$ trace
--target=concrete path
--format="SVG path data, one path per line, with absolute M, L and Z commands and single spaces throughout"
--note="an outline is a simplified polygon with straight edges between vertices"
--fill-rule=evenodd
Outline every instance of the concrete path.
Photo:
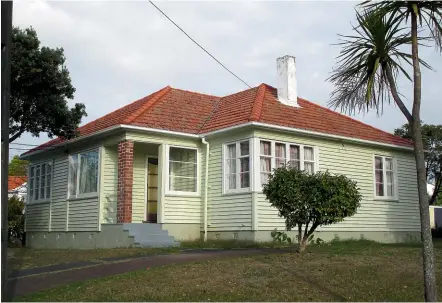
M 233 257 L 272 253 L 282 253 L 293 252 L 293 249 L 233 249 L 231 250 L 194 250 L 182 251 L 178 254 L 161 255 L 142 257 L 137 257 L 124 260 L 109 260 L 105 263 L 95 262 L 84 262 L 80 264 L 71 263 L 71 266 L 63 265 L 56 265 L 33 269 L 17 271 L 8 281 L 8 297 L 11 298 L 28 294 L 67 284 L 98 278 L 130 272 L 144 269 L 172 264 L 177 264 L 196 261 L 208 260 L 221 257 Z

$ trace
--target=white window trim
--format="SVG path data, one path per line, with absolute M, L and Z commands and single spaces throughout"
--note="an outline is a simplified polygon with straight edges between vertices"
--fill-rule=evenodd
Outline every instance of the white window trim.
M 237 140 L 225 143 L 222 146 L 222 187 L 224 195 L 246 193 L 251 191 L 253 180 L 253 146 L 251 138 L 245 138 L 243 139 Z M 237 176 L 236 181 L 236 189 L 229 189 L 228 184 L 226 180 L 227 160 L 227 146 L 235 143 L 236 149 L 236 172 Z M 240 142 L 246 142 L 246 140 L 249 144 L 249 187 L 241 188 L 240 183 L 240 163 L 239 159 L 248 156 L 240 156 Z
M 398 201 L 398 191 L 397 168 L 397 162 L 396 158 L 392 156 L 388 156 L 377 154 L 373 154 L 373 167 L 372 165 L 373 171 L 372 170 L 373 178 L 373 190 L 374 200 L 391 201 Z M 383 162 L 383 181 L 384 193 L 387 193 L 386 182 L 385 158 L 393 159 L 393 196 L 377 196 L 376 187 L 376 157 L 381 157 Z
M 271 142 L 271 171 L 273 172 L 276 166 L 275 147 L 277 143 L 285 144 L 286 154 L 286 160 L 287 164 L 290 160 L 290 145 L 299 146 L 299 151 L 300 171 L 304 170 L 304 147 L 309 147 L 313 149 L 314 157 L 314 172 L 319 171 L 319 150 L 317 146 L 313 146 L 311 145 L 294 142 L 283 141 L 277 140 L 273 140 L 266 138 L 255 137 L 254 149 L 258 149 L 255 153 L 254 160 L 254 191 L 261 193 L 263 189 L 261 182 L 260 160 L 261 156 L 260 149 L 260 142 L 263 141 Z M 311 160 L 307 162 L 312 162 Z
M 196 147 L 183 146 L 175 145 L 170 145 L 166 144 L 165 170 L 166 179 L 165 182 L 165 196 L 193 196 L 195 197 L 200 196 L 200 156 L 199 149 Z M 197 166 L 196 179 L 196 192 L 174 191 L 169 189 L 169 185 L 170 179 L 169 171 L 170 161 L 169 156 L 171 147 L 174 148 L 188 149 L 196 151 L 196 162 Z
M 67 198 L 69 200 L 74 200 L 90 198 L 99 196 L 100 179 L 101 165 L 101 147 L 94 147 L 96 148 L 91 148 L 79 151 L 68 155 L 68 175 Z M 79 181 L 80 175 L 78 171 L 80 167 L 81 157 L 78 162 L 77 170 L 76 195 L 70 195 L 71 177 L 71 166 L 70 164 L 72 156 L 76 155 L 78 158 L 78 155 L 85 152 L 89 152 L 90 151 L 97 151 L 98 155 L 98 161 L 97 159 L 98 164 L 97 187 L 97 191 L 88 193 L 78 194 L 79 190 Z
M 27 203 L 37 204 L 50 202 L 52 198 L 53 188 L 53 183 L 54 177 L 53 179 L 54 171 L 54 163 L 53 159 L 49 160 L 41 161 L 34 163 L 33 163 L 28 166 L 27 195 Z M 32 167 L 40 166 L 40 172 L 41 170 L 41 165 L 45 164 L 43 165 L 50 164 L 51 164 L 51 175 L 50 179 L 51 183 L 50 190 L 50 197 L 48 198 L 35 200 L 33 196 L 32 198 L 30 194 L 31 166 Z M 33 189 L 35 193 L 35 189 L 36 190 L 35 186 L 36 174 L 35 176 L 36 170 L 34 167 Z M 45 194 L 48 180 L 48 178 L 45 178 Z M 46 175 L 47 177 L 47 173 L 46 171 Z

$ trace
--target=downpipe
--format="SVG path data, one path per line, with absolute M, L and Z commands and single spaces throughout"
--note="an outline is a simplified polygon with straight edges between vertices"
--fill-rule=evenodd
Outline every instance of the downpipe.
M 206 141 L 205 137 L 202 138 L 202 142 L 206 147 L 205 168 L 205 172 L 204 193 L 204 241 L 207 241 L 207 237 L 208 217 L 208 174 L 209 170 L 208 168 L 209 162 L 209 158 L 210 144 Z

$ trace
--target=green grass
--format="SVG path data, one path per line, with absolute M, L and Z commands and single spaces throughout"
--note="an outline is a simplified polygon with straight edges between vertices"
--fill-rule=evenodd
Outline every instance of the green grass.
M 136 272 L 78 283 L 52 289 L 16 299 L 18 301 L 423 301 L 423 281 L 421 251 L 419 245 L 407 244 L 387 245 L 366 241 L 345 241 L 321 246 L 312 246 L 302 255 L 295 253 L 260 255 L 246 257 L 228 258 L 140 270 Z M 435 255 L 439 289 L 442 289 L 442 241 L 436 241 L 435 246 Z

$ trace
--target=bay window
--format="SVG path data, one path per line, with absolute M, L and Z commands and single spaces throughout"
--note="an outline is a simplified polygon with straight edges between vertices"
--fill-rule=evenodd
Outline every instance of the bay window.
M 281 167 L 286 166 L 306 171 L 313 174 L 316 170 L 316 165 L 317 161 L 314 147 L 297 144 L 284 143 L 265 140 L 260 140 L 260 153 L 259 157 L 260 161 L 260 167 L 261 185 L 267 184 L 272 170 Z
M 47 200 L 49 200 L 51 196 L 52 172 L 52 162 L 47 162 L 43 163 L 35 164 L 29 166 L 29 178 L 28 182 L 29 190 L 29 202 L 37 202 Z
M 76 198 L 96 195 L 98 193 L 99 165 L 99 153 L 98 148 L 94 150 L 86 151 L 75 154 L 69 155 L 69 167 L 68 190 L 68 194 L 69 198 Z
M 168 191 L 171 193 L 197 193 L 197 150 L 193 149 L 177 147 L 169 147 L 168 154 L 169 177 L 168 180 Z
M 397 195 L 396 194 L 395 169 L 394 159 L 392 157 L 378 156 L 374 156 L 374 172 L 375 178 L 374 182 L 375 188 L 375 196 L 379 198 L 395 199 Z
M 245 191 L 249 190 L 250 186 L 250 140 L 240 141 L 241 142 L 230 143 L 225 145 L 224 158 L 225 159 L 224 168 L 225 192 L 232 192 Z

